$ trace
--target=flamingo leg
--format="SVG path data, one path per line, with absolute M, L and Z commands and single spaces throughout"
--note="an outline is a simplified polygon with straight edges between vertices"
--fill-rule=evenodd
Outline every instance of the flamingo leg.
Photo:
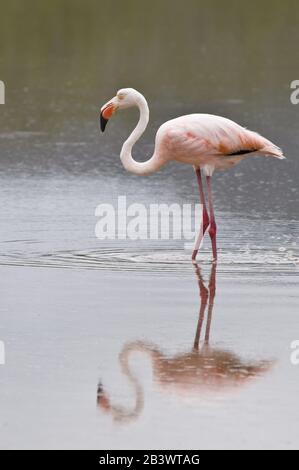
M 202 216 L 202 222 L 199 231 L 199 233 L 197 237 L 192 255 L 192 260 L 194 261 L 195 260 L 201 243 L 205 233 L 208 227 L 210 222 L 206 204 L 204 192 L 202 178 L 200 169 L 196 169 L 196 173 L 198 184 L 199 189 L 200 199 L 202 206 L 203 211 Z
M 209 234 L 211 239 L 213 256 L 214 260 L 217 260 L 217 245 L 216 236 L 217 228 L 215 218 L 213 200 L 211 181 L 211 176 L 206 176 L 208 191 L 208 199 L 209 205 L 210 219 Z

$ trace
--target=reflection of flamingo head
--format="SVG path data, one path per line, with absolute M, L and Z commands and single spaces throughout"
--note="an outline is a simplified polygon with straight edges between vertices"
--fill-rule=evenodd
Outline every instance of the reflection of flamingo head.
M 110 401 L 105 392 L 103 386 L 101 382 L 98 383 L 97 394 L 97 404 L 103 411 L 107 412 L 111 411 L 111 405 Z
M 144 405 L 143 391 L 136 382 L 135 388 L 135 392 L 136 398 L 135 404 L 132 409 L 127 409 L 123 406 L 111 404 L 111 402 L 108 396 L 103 387 L 101 382 L 99 382 L 97 392 L 97 404 L 98 408 L 106 414 L 110 414 L 115 421 L 122 422 L 128 422 L 136 419 L 140 415 Z

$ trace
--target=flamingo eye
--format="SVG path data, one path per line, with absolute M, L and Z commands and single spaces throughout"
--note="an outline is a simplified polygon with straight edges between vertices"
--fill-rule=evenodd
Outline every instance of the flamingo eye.
M 117 96 L 119 100 L 123 100 L 125 96 L 124 94 L 117 94 Z

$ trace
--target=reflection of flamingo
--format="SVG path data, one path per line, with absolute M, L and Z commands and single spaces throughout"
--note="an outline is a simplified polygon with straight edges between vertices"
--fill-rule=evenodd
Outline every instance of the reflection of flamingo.
M 248 156 L 258 153 L 265 156 L 275 157 L 280 159 L 284 158 L 281 150 L 271 142 L 258 134 L 244 128 L 232 121 L 223 117 L 205 114 L 193 114 L 179 117 L 166 122 L 159 128 L 156 137 L 154 153 L 150 159 L 143 163 L 135 161 L 132 156 L 132 149 L 134 145 L 146 129 L 149 119 L 149 108 L 143 95 L 132 88 L 126 88 L 118 91 L 116 96 L 104 105 L 101 109 L 101 128 L 104 132 L 108 120 L 116 110 L 137 106 L 140 112 L 139 122 L 129 137 L 123 145 L 120 156 L 122 162 L 125 169 L 138 175 L 146 175 L 157 171 L 171 160 L 193 165 L 196 172 L 201 200 L 203 207 L 203 214 L 202 229 L 195 244 L 192 258 L 195 259 L 203 236 L 208 227 L 212 243 L 213 257 L 217 259 L 216 236 L 216 226 L 213 205 L 211 183 L 211 176 L 215 170 L 230 168 Z M 210 218 L 206 206 L 202 181 L 201 170 L 205 173 L 207 181 Z
M 272 363 L 268 361 L 246 361 L 235 354 L 224 349 L 209 347 L 210 332 L 216 288 L 216 264 L 213 263 L 208 287 L 205 286 L 199 267 L 195 265 L 201 301 L 193 349 L 189 352 L 170 357 L 164 354 L 155 346 L 141 341 L 133 342 L 125 345 L 120 355 L 121 369 L 135 390 L 136 397 L 133 409 L 112 405 L 100 381 L 98 388 L 97 403 L 101 409 L 111 413 L 116 420 L 127 420 L 134 419 L 142 412 L 144 401 L 143 390 L 137 378 L 131 370 L 129 363 L 131 355 L 135 352 L 144 352 L 151 358 L 153 367 L 153 374 L 158 384 L 164 388 L 171 387 L 177 392 L 181 392 L 186 395 L 198 395 L 205 392 L 219 392 L 241 386 L 251 379 L 264 373 L 269 369 Z M 205 313 L 207 306 L 207 317 L 204 341 L 200 347 L 200 341 L 202 329 L 205 318 Z

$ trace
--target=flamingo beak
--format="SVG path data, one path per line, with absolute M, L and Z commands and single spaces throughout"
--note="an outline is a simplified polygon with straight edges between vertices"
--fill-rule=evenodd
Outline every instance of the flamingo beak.
M 102 107 L 100 113 L 100 127 L 102 132 L 104 132 L 105 129 L 108 121 L 114 113 L 116 111 L 117 107 L 113 100 L 111 100 Z

